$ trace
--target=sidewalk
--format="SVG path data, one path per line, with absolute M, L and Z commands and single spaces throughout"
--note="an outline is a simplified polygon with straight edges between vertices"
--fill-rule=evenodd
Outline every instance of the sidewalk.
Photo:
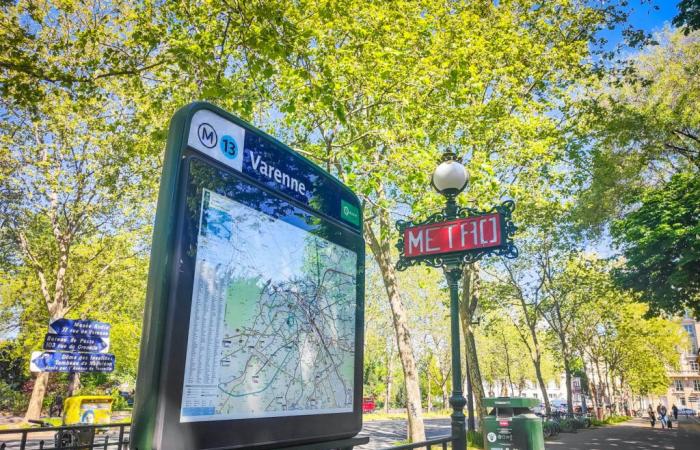
M 697 450 L 700 446 L 700 421 L 696 418 L 679 417 L 678 421 L 674 423 L 674 429 L 661 429 L 658 422 L 656 428 L 651 428 L 649 421 L 645 419 L 636 418 L 628 422 L 610 426 L 585 430 L 570 434 L 562 433 L 554 439 L 546 441 L 546 450 L 606 450 L 612 449 L 621 450 Z

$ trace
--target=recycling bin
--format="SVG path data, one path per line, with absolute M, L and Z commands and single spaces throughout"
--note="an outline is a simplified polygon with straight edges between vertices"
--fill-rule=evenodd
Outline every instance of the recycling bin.
M 486 398 L 482 401 L 488 413 L 483 421 L 486 450 L 544 450 L 544 439 L 541 419 L 530 410 L 539 404 L 539 400 L 535 399 L 518 397 L 500 397 L 496 398 Z

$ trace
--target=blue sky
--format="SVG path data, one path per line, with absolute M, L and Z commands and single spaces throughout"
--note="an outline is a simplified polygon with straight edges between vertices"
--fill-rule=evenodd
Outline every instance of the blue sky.
M 680 0 L 631 0 L 628 8 L 630 15 L 627 22 L 638 29 L 642 29 L 648 32 L 652 32 L 659 31 L 663 28 L 665 23 L 670 23 L 677 14 L 678 10 L 677 5 Z M 600 33 L 600 36 L 608 39 L 610 48 L 621 42 L 622 38 L 621 32 L 625 24 L 614 30 L 606 30 Z M 658 7 L 657 11 L 654 6 Z

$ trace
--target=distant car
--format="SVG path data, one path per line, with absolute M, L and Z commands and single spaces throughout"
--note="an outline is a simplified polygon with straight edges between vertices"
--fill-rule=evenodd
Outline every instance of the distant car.
M 362 412 L 365 413 L 370 413 L 374 412 L 376 408 L 376 404 L 374 398 L 370 397 L 365 397 L 363 398 L 362 407 Z
M 693 408 L 682 407 L 678 409 L 678 415 L 681 416 L 696 416 L 697 412 Z

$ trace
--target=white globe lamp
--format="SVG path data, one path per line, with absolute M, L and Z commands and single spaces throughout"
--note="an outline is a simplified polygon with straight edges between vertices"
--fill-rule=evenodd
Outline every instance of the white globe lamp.
M 436 168 L 432 176 L 432 186 L 440 193 L 449 196 L 455 196 L 461 192 L 467 187 L 469 180 L 469 175 L 463 164 L 456 160 L 456 154 L 449 152 L 444 155 L 443 160 Z

